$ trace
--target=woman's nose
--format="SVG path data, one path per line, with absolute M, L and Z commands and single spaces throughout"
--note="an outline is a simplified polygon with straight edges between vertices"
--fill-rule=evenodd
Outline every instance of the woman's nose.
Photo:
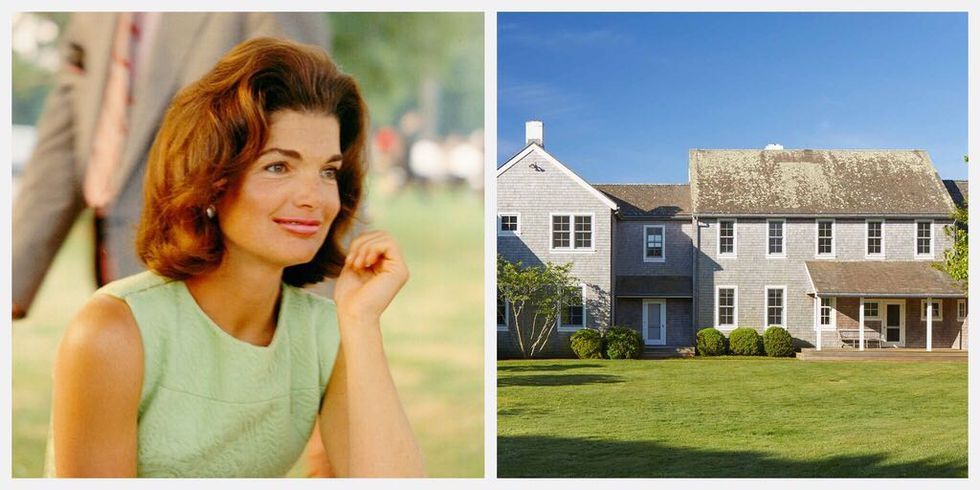
M 303 172 L 297 176 L 297 184 L 294 190 L 294 201 L 297 206 L 315 208 L 321 207 L 325 201 L 327 189 L 327 185 L 317 172 Z

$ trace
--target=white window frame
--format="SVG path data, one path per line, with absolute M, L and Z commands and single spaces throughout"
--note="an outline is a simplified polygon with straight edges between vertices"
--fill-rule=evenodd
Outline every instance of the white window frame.
M 587 293 L 587 283 L 580 283 L 581 293 L 582 321 L 582 325 L 566 325 L 562 324 L 562 311 L 565 307 L 563 304 L 560 309 L 557 321 L 557 330 L 561 332 L 574 332 L 584 328 L 587 324 L 587 309 L 586 305 Z
M 836 258 L 836 220 L 832 218 L 820 218 L 815 220 L 815 248 L 814 250 L 816 259 L 832 259 Z M 831 252 L 828 254 L 820 254 L 820 238 L 819 231 L 821 222 L 831 222 Z
M 714 320 L 715 328 L 722 331 L 730 331 L 737 327 L 738 323 L 738 287 L 734 285 L 718 285 L 715 289 L 714 316 Z M 733 289 L 733 324 L 719 325 L 720 308 L 719 296 L 720 289 Z
M 765 252 L 767 258 L 786 258 L 786 246 L 787 244 L 786 219 L 766 219 L 766 229 Z M 774 254 L 769 251 L 769 247 L 771 238 L 770 231 L 770 223 L 777 222 L 782 223 L 782 234 L 781 239 L 782 241 L 781 246 L 782 252 Z
M 935 233 L 933 220 L 929 219 L 928 220 L 920 219 L 914 221 L 913 236 L 913 252 L 915 259 L 933 259 L 935 255 Z M 926 254 L 919 254 L 918 249 L 918 233 L 919 223 L 929 223 L 929 233 L 930 253 Z
M 865 236 L 864 245 L 865 258 L 870 259 L 884 259 L 886 255 L 885 252 L 885 219 L 866 219 L 864 229 L 865 231 L 864 238 Z M 869 223 L 880 223 L 880 252 L 872 254 L 868 252 L 870 236 L 869 235 Z
M 736 218 L 717 219 L 718 230 L 716 236 L 717 237 L 716 244 L 716 253 L 718 258 L 736 258 L 738 246 L 737 243 L 737 232 L 738 224 Z M 724 221 L 728 221 L 732 222 L 732 252 L 723 254 L 721 251 L 721 223 Z
M 787 286 L 783 285 L 766 285 L 764 288 L 764 295 L 763 302 L 764 306 L 763 311 L 763 322 L 762 322 L 766 329 L 772 326 L 778 326 L 785 329 L 787 324 L 788 299 L 787 298 Z M 782 301 L 781 324 L 770 324 L 768 321 L 768 311 L 769 307 L 768 298 L 768 292 L 771 290 L 782 290 Z
M 666 246 L 667 242 L 666 237 L 666 229 L 665 225 L 643 225 L 642 247 L 643 259 L 644 262 L 653 263 L 664 263 L 666 260 Z M 660 258 L 650 258 L 647 254 L 648 249 L 647 236 L 647 230 L 650 228 L 661 228 L 662 246 L 662 254 Z
M 968 305 L 966 299 L 958 299 L 956 309 L 957 307 L 957 321 L 963 321 L 967 319 L 968 313 Z M 961 313 L 965 313 L 965 314 L 961 316 Z
M 860 307 L 863 309 L 865 304 L 876 304 L 876 315 L 869 315 L 865 309 L 864 316 L 865 320 L 882 320 L 881 311 L 882 310 L 881 305 L 879 301 L 872 301 L 866 300 L 862 302 Z
M 579 213 L 557 212 L 551 212 L 549 216 L 548 224 L 549 228 L 549 251 L 553 253 L 594 253 L 596 240 L 596 226 L 595 213 Z M 570 247 L 566 248 L 554 248 L 554 229 L 553 218 L 556 216 L 565 216 L 569 217 L 570 229 L 570 234 L 569 241 Z M 582 217 L 585 216 L 590 217 L 591 227 L 590 248 L 574 248 L 575 238 L 575 217 Z
M 944 302 L 942 298 L 933 298 L 933 303 L 938 303 L 938 310 L 933 312 L 937 314 L 933 319 L 934 322 L 943 320 L 943 304 Z M 927 299 L 920 299 L 920 320 L 924 322 L 927 318 L 926 317 L 926 311 Z
M 826 331 L 832 331 L 837 329 L 837 316 L 836 297 L 818 297 L 816 302 L 817 308 L 817 328 Z M 821 323 L 823 306 L 822 303 L 825 299 L 830 301 L 830 324 L 826 325 Z
M 505 300 L 503 302 L 505 307 L 504 318 L 504 324 L 497 323 L 497 331 L 501 331 L 505 332 L 509 331 L 510 306 L 510 303 Z
M 502 212 L 497 214 L 497 236 L 521 236 L 521 214 L 518 212 Z M 505 216 L 512 216 L 516 217 L 517 225 L 517 229 L 512 231 L 513 230 L 502 230 L 502 218 Z

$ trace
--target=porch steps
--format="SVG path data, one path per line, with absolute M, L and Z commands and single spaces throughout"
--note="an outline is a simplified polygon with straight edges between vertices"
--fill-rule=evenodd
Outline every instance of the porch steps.
M 877 348 L 860 351 L 856 349 L 826 349 L 819 351 L 813 348 L 804 348 L 796 357 L 801 360 L 826 361 L 928 361 L 968 362 L 968 351 L 955 349 L 938 349 L 928 352 L 923 349 L 913 349 Z
M 655 347 L 651 346 L 646 346 L 641 356 L 642 359 L 655 359 L 678 358 L 684 358 L 693 357 L 695 353 L 694 347 L 687 346 L 683 347 L 665 346 L 659 346 Z

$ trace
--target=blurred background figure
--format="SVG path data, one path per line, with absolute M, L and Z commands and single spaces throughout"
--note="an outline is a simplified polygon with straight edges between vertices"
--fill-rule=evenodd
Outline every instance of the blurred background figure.
M 239 36 L 270 34 L 278 30 L 299 41 L 327 46 L 337 63 L 360 82 L 373 125 L 366 205 L 371 215 L 361 227 L 387 229 L 401 242 L 413 276 L 382 321 L 393 374 L 426 459 L 426 470 L 430 476 L 474 477 L 483 476 L 483 249 L 482 164 L 479 185 L 448 189 L 455 165 L 444 143 L 449 134 L 483 134 L 483 16 L 479 13 L 204 14 L 162 14 L 156 37 L 168 30 L 187 34 L 176 42 L 195 52 L 216 50 L 215 60 L 235 44 L 216 20 L 233 19 Z M 102 217 L 88 208 L 82 189 L 86 169 L 34 163 L 50 146 L 45 140 L 81 137 L 72 129 L 79 121 L 58 120 L 56 124 L 44 123 L 45 99 L 62 102 L 78 95 L 64 89 L 79 84 L 104 88 L 105 82 L 95 84 L 95 49 L 82 42 L 80 51 L 71 45 L 81 35 L 100 39 L 106 54 L 119 30 L 118 14 L 18 13 L 13 20 L 13 173 L 15 200 L 32 205 L 15 204 L 25 216 L 55 202 L 70 209 L 57 211 L 57 220 L 33 224 L 54 228 L 40 245 L 18 246 L 30 225 L 14 224 L 13 280 L 35 284 L 22 288 L 21 303 L 30 304 L 30 316 L 13 324 L 13 477 L 32 477 L 41 475 L 49 417 L 52 356 L 65 324 L 96 288 L 94 222 L 124 230 L 139 216 L 142 156 L 148 149 L 161 113 L 140 124 L 131 116 L 129 133 L 152 135 L 126 145 L 123 155 L 136 163 L 125 178 L 114 172 L 118 192 Z M 164 73 L 180 62 L 177 85 L 192 81 L 212 66 L 201 60 L 198 74 L 183 73 L 185 58 L 148 55 L 135 60 L 132 115 L 140 108 L 141 77 Z M 412 146 L 423 139 L 436 145 L 429 175 L 413 179 L 430 187 L 427 195 L 410 183 L 409 157 Z M 87 159 L 90 152 L 76 141 L 83 149 L 57 153 L 58 161 Z M 107 16 L 83 34 L 74 27 L 82 17 Z M 184 16 L 172 29 L 164 29 L 167 16 Z M 90 113 L 99 113 L 98 96 L 89 101 Z M 301 460 L 291 475 L 305 475 L 305 462 Z M 117 247 L 135 248 L 120 234 Z M 121 266 L 111 278 L 133 273 Z M 164 108 L 176 89 L 162 98 Z M 88 115 L 93 128 L 98 117 Z

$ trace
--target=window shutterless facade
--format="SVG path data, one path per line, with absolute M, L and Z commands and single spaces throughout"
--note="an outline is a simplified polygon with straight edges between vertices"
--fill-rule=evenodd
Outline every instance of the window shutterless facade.
M 957 320 L 960 321 L 967 319 L 967 300 L 963 299 L 959 299 L 957 302 Z
M 736 257 L 736 221 L 733 219 L 723 219 L 718 221 L 719 228 L 718 235 L 718 257 Z
M 722 329 L 730 329 L 735 327 L 737 320 L 737 288 L 734 286 L 718 286 L 716 289 L 716 296 L 715 323 L 717 328 Z
M 593 214 L 551 214 L 551 251 L 593 251 Z
M 509 305 L 499 293 L 497 296 L 497 307 L 496 311 L 497 323 L 497 329 L 501 331 L 507 331 L 509 326 Z
M 780 219 L 781 220 L 767 220 L 767 257 L 785 257 L 784 240 L 784 235 L 785 221 Z
M 819 324 L 821 328 L 832 328 L 836 326 L 836 316 L 834 315 L 836 298 L 830 297 L 824 297 L 820 299 Z
M 520 235 L 520 213 L 502 213 L 498 215 L 498 228 L 497 230 L 498 236 L 515 235 Z
M 816 257 L 832 257 L 835 255 L 834 230 L 835 224 L 834 220 L 817 220 L 817 244 Z
M 866 220 L 866 256 L 871 258 L 884 256 L 883 245 L 883 220 Z
M 571 299 L 563 303 L 560 313 L 559 324 L 559 330 L 577 330 L 585 326 L 586 316 L 586 284 L 581 284 L 580 287 L 571 289 L 566 292 L 566 297 Z
M 943 318 L 942 305 L 943 302 L 940 300 L 933 300 L 933 321 L 942 321 Z M 921 309 L 920 312 L 920 320 L 924 321 L 926 320 L 926 316 L 927 300 L 923 299 L 920 304 Z
M 644 239 L 644 255 L 643 260 L 646 262 L 665 262 L 665 241 L 665 227 L 662 225 L 647 225 L 643 227 Z
M 932 221 L 930 220 L 915 221 L 916 233 L 916 245 L 915 254 L 916 258 L 933 258 L 932 233 Z
M 786 286 L 767 286 L 765 289 L 765 299 L 766 310 L 765 326 L 778 326 L 785 327 L 785 310 Z
M 863 306 L 864 308 L 864 315 L 866 319 L 879 319 L 879 304 L 876 302 L 865 302 Z

